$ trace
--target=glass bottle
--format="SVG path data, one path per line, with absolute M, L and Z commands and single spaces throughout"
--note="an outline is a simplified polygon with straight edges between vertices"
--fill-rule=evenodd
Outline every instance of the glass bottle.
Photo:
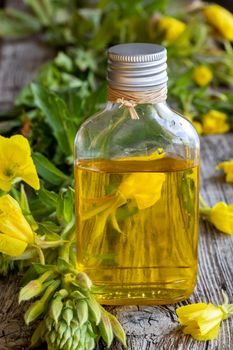
M 105 109 L 85 121 L 78 131 L 75 142 L 75 181 L 77 232 L 77 249 L 78 269 L 87 273 L 94 282 L 96 296 L 102 304 L 160 304 L 173 303 L 187 298 L 192 292 L 196 282 L 197 266 L 198 216 L 199 167 L 199 138 L 192 124 L 169 107 L 166 103 L 167 74 L 166 69 L 166 49 L 159 45 L 147 44 L 124 44 L 111 47 L 108 51 L 108 74 L 109 96 Z

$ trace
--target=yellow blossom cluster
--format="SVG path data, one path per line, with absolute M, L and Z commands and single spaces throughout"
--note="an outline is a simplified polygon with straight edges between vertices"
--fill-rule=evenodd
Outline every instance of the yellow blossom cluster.
M 0 252 L 12 256 L 19 256 L 24 252 L 28 245 L 34 243 L 34 234 L 29 224 L 23 214 L 18 202 L 9 194 L 4 193 L 10 191 L 13 184 L 17 179 L 23 180 L 35 189 L 39 189 L 40 186 L 38 177 L 35 166 L 31 157 L 31 151 L 27 139 L 20 135 L 16 135 L 9 138 L 0 136 L 0 190 L 2 190 L 2 196 L 0 196 Z

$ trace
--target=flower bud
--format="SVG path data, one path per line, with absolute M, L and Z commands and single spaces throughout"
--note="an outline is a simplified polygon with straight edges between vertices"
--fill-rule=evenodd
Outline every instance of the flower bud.
M 88 277 L 86 273 L 82 272 L 80 272 L 77 276 L 76 278 L 80 287 L 86 289 L 90 289 L 92 286 L 92 282 L 89 277 Z
M 77 301 L 76 305 L 78 318 L 80 323 L 80 327 L 81 326 L 86 322 L 87 322 L 88 318 L 88 306 L 85 300 L 81 300 Z
M 26 301 L 40 294 L 43 290 L 43 286 L 40 280 L 36 279 L 31 281 L 25 286 L 20 290 L 19 297 L 19 303 L 23 302 L 21 301 Z
M 97 301 L 91 296 L 90 297 L 90 298 L 86 300 L 88 305 L 88 307 L 90 318 L 94 322 L 95 322 L 97 326 L 100 322 L 101 318 L 101 308 Z
M 112 326 L 113 332 L 117 339 L 122 343 L 125 348 L 127 347 L 126 341 L 126 337 L 125 332 L 119 321 L 118 321 L 116 317 L 110 314 L 108 314 L 108 316 L 110 320 Z
M 100 331 L 100 333 L 103 339 L 107 345 L 107 347 L 111 347 L 110 346 L 113 340 L 113 331 L 111 323 L 109 318 L 106 312 L 103 312 L 102 315 L 101 320 L 98 327 Z

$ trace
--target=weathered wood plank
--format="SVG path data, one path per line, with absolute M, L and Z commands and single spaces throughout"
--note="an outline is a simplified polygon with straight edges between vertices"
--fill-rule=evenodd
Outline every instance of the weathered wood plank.
M 49 60 L 54 54 L 54 50 L 43 44 L 36 38 L 27 38 L 20 40 L 8 40 L 2 39 L 0 47 L 0 108 L 1 112 L 10 110 L 13 104 L 13 100 L 21 88 L 31 82 L 41 64 Z M 7 7 L 11 7 L 23 9 L 24 7 L 22 1 L 16 0 L 7 1 Z
M 12 106 L 15 97 L 21 88 L 29 83 L 33 80 L 35 73 L 42 63 L 50 59 L 52 55 L 52 51 L 38 41 L 30 39 L 25 39 L 20 41 L 8 40 L 3 40 L 0 50 L 0 106 L 1 112 L 9 110 Z

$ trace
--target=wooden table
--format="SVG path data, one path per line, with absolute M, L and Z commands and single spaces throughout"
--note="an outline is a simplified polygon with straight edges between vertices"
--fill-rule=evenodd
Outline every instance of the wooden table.
M 199 273 L 197 285 L 191 299 L 175 305 L 141 307 L 137 306 L 123 307 L 110 307 L 122 323 L 127 334 L 129 350 L 233 350 L 233 318 L 223 322 L 218 339 L 213 341 L 199 342 L 183 334 L 180 329 L 175 312 L 177 306 L 195 302 L 210 302 L 218 304 L 222 302 L 221 289 L 225 290 L 233 303 L 232 283 L 233 273 L 233 236 L 221 234 L 209 224 L 201 221 L 200 225 L 199 256 Z M 8 110 L 12 105 L 13 99 L 20 88 L 32 80 L 40 64 L 52 56 L 52 51 L 33 39 L 16 41 L 2 41 L 0 49 L 0 111 Z M 224 183 L 224 177 L 215 171 L 215 166 L 219 162 L 233 157 L 233 138 L 231 133 L 226 135 L 201 137 L 201 193 L 208 204 L 212 205 L 221 200 L 231 203 L 233 202 L 233 185 Z M 0 350 L 19 350 L 28 349 L 29 340 L 33 327 L 24 326 L 23 313 L 26 306 L 17 306 L 18 280 L 16 275 L 0 280 Z M 119 343 L 114 343 L 110 350 L 118 350 L 123 349 Z M 97 349 L 105 348 L 100 344 Z

